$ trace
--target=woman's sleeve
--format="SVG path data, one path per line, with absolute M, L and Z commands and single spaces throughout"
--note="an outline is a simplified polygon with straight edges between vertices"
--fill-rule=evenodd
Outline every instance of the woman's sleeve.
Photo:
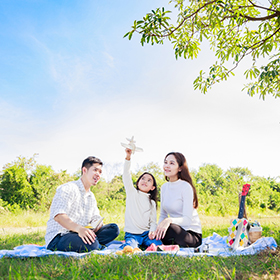
M 153 232 L 156 230 L 157 224 L 157 217 L 156 204 L 152 199 L 151 204 L 152 202 L 150 217 L 150 230 L 148 231 Z
M 192 221 L 193 211 L 193 191 L 191 186 L 188 182 L 185 188 L 185 185 L 182 189 L 182 197 L 183 203 L 182 216 L 180 217 L 172 217 L 172 223 L 174 223 L 180 226 L 186 226 L 184 227 L 191 225 Z
M 124 185 L 126 192 L 127 193 L 132 192 L 136 190 L 133 184 L 130 172 L 131 161 L 125 160 L 123 174 L 122 178 L 123 180 Z
M 168 217 L 168 213 L 165 211 L 163 207 L 164 203 L 164 199 L 165 199 L 164 195 L 165 191 L 164 193 L 165 186 L 163 185 L 161 189 L 160 202 L 161 202 L 160 209 L 160 215 L 159 219 L 158 224 L 166 218 Z

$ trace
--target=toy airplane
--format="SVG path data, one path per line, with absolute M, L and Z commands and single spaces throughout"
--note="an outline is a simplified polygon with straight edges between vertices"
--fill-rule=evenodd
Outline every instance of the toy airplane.
M 135 153 L 135 151 L 139 152 L 143 152 L 143 149 L 139 147 L 136 147 L 135 143 L 137 142 L 134 140 L 134 136 L 133 135 L 131 139 L 127 138 L 126 139 L 130 142 L 127 144 L 121 143 L 122 146 L 126 148 L 131 149 L 133 154 Z

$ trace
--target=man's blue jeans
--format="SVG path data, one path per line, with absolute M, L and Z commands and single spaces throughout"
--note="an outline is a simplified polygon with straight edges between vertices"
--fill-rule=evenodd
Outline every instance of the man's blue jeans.
M 115 224 L 107 224 L 102 227 L 96 232 L 96 237 L 95 242 L 90 245 L 83 242 L 76 232 L 70 232 L 63 235 L 59 234 L 55 236 L 55 238 L 51 241 L 47 247 L 47 249 L 54 251 L 56 250 L 61 251 L 71 251 L 80 253 L 83 252 L 88 252 L 94 250 L 100 249 L 102 246 L 99 244 L 105 245 L 110 242 L 114 240 L 119 234 L 119 227 Z
M 145 247 L 149 247 L 153 242 L 156 246 L 161 245 L 162 245 L 162 242 L 159 240 L 154 239 L 150 240 L 148 235 L 150 231 L 146 231 L 141 234 L 134 234 L 126 232 L 125 233 L 125 243 L 120 247 L 123 248 L 128 245 L 134 248 L 138 247 L 140 245 Z

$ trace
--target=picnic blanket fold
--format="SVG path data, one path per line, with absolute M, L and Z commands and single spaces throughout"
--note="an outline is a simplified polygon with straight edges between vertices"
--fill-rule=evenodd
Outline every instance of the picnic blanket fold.
M 194 248 L 180 248 L 180 250 L 175 252 L 169 251 L 161 251 L 153 252 L 143 251 L 139 253 L 140 255 L 159 254 L 169 254 L 186 257 L 189 256 L 200 256 L 204 255 L 211 256 L 220 256 L 227 257 L 237 255 L 252 255 L 266 249 L 276 249 L 277 245 L 276 241 L 271 237 L 263 237 L 259 239 L 251 245 L 245 248 L 238 248 L 235 252 L 228 246 L 226 242 L 227 236 L 222 237 L 216 233 L 213 233 L 213 235 L 205 238 L 203 238 L 202 244 L 197 252 L 195 252 Z M 93 251 L 86 253 L 65 252 L 59 251 L 51 251 L 46 249 L 46 246 L 41 246 L 33 244 L 17 246 L 12 250 L 0 250 L 0 258 L 7 257 L 13 258 L 14 257 L 26 258 L 29 257 L 40 257 L 54 255 L 78 258 L 82 258 L 88 255 L 93 254 L 106 255 L 111 254 L 116 255 L 115 252 L 119 250 L 122 242 L 118 241 L 113 241 L 104 249 L 100 251 Z

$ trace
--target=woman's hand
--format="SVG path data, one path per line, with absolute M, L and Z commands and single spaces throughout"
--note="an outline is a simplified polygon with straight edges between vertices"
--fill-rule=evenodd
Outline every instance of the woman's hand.
M 166 232 L 172 221 L 172 219 L 170 218 L 165 218 L 160 224 L 159 223 L 155 232 L 156 238 L 158 240 L 159 240 L 163 239 L 166 233 Z

